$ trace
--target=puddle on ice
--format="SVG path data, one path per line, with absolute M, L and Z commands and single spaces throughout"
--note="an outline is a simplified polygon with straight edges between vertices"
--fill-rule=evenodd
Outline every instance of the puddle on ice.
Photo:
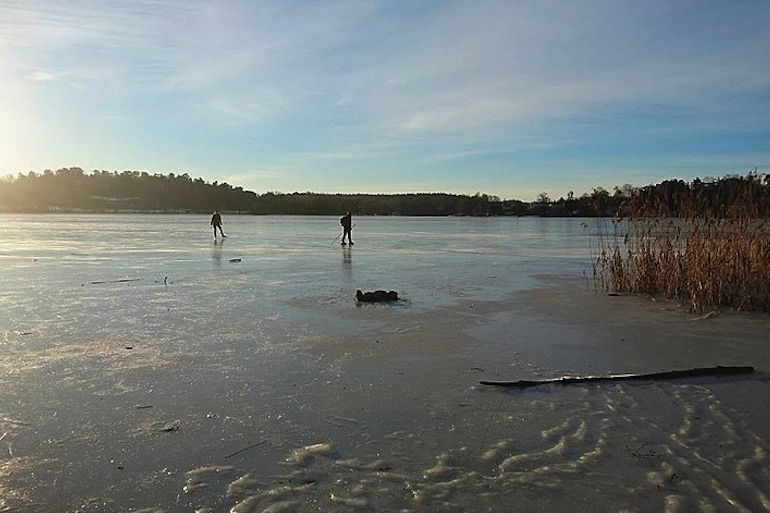
M 767 373 L 768 355 L 762 348 L 767 319 L 714 319 L 676 324 L 676 312 L 654 325 L 655 338 L 625 322 L 586 321 L 589 311 L 624 312 L 621 304 L 608 305 L 586 290 L 582 272 L 590 268 L 585 231 L 578 220 L 358 218 L 356 248 L 332 246 L 337 218 L 226 217 L 228 241 L 211 241 L 207 216 L 15 216 L 0 247 L 3 284 L 0 306 L 0 511 L 167 512 L 449 511 L 622 511 L 626 512 L 759 511 L 770 509 L 768 380 L 762 377 L 541 388 L 513 392 L 478 385 L 480 379 L 549 377 L 563 373 L 635 371 L 704 364 L 752 364 Z M 356 290 L 395 289 L 406 301 L 398 306 L 354 304 Z M 520 298 L 537 286 L 555 287 L 542 276 L 558 282 L 548 307 Z M 581 301 L 579 316 L 569 309 Z

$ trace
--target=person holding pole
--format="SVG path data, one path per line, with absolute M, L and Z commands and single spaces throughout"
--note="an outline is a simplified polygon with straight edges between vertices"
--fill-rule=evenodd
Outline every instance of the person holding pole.
M 346 245 L 346 236 L 349 245 L 354 245 L 351 237 L 352 227 L 352 216 L 349 210 L 340 220 L 343 230 L 342 236 L 341 245 Z

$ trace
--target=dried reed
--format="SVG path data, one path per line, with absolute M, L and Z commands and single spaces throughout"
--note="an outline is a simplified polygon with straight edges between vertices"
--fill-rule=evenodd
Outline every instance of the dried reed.
M 756 180 L 750 180 L 718 195 L 691 188 L 675 198 L 663 197 L 651 202 L 649 197 L 633 197 L 627 206 L 630 217 L 601 220 L 597 246 L 593 249 L 595 287 L 600 291 L 637 294 L 681 300 L 690 310 L 700 312 L 720 307 L 729 307 L 739 310 L 770 311 L 770 223 L 767 190 L 754 187 Z

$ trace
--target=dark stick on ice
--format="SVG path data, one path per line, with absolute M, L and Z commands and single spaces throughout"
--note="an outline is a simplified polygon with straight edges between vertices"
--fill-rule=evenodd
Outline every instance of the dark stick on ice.
M 624 374 L 600 376 L 579 376 L 575 377 L 567 376 L 551 379 L 539 380 L 495 381 L 481 380 L 479 384 L 507 387 L 523 388 L 551 384 L 557 384 L 564 385 L 591 382 L 646 380 L 662 380 L 715 375 L 750 374 L 756 372 L 753 366 L 717 366 L 715 367 L 708 367 L 640 374 Z
M 230 454 L 224 457 L 225 460 L 236 455 L 261 445 L 267 442 L 267 440 L 261 440 L 261 441 L 248 446 Z
M 139 279 L 118 279 L 120 280 L 100 281 L 93 281 L 90 283 L 95 284 L 118 283 L 130 282 L 139 281 Z

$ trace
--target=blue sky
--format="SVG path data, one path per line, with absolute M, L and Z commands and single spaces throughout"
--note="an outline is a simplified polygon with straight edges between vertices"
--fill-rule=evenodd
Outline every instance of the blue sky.
M 555 198 L 623 184 L 644 185 L 670 178 L 687 179 L 770 168 L 770 1 L 598 0 L 445 0 L 130 0 L 0 0 L 0 175 L 76 166 L 89 170 L 173 172 L 236 185 L 258 192 L 479 192 L 531 201 L 542 191 Z

